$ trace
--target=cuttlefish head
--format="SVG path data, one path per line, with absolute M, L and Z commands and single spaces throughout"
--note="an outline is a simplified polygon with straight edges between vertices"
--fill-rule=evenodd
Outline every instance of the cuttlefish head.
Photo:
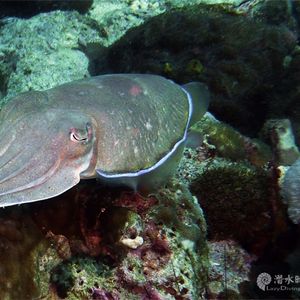
M 15 115 L 7 115 L 0 125 L 0 206 L 6 206 L 41 200 L 53 197 L 62 193 L 77 184 L 80 180 L 81 173 L 87 177 L 91 176 L 94 170 L 93 165 L 95 149 L 95 124 L 91 118 L 76 111 L 65 111 L 54 109 L 48 109 L 43 111 L 39 111 L 27 112 L 15 118 Z

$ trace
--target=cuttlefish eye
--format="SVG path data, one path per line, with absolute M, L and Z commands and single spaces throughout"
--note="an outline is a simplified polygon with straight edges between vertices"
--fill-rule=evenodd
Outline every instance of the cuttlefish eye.
M 71 128 L 70 131 L 70 140 L 77 143 L 79 142 L 85 144 L 91 140 L 92 134 L 92 129 L 91 124 L 87 123 L 86 125 L 86 129 L 84 130 L 76 128 Z

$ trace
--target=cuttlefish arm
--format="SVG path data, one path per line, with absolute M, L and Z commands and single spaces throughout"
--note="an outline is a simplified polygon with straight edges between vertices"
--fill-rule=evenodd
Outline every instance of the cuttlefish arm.
M 72 111 L 67 111 L 56 109 L 46 109 L 48 110 L 29 111 L 21 112 L 19 117 L 14 110 L 6 115 L 0 126 L 0 207 L 36 201 L 50 198 L 60 194 L 77 184 L 80 180 L 80 174 L 85 172 L 88 173 L 93 161 L 95 141 L 94 127 L 95 125 L 88 116 Z

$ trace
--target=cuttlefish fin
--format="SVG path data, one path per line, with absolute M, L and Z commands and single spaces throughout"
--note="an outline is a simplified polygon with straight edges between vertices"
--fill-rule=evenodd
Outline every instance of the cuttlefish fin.
M 2 132 L 0 139 L 8 142 L 4 146 L 0 145 L 0 207 L 1 207 L 47 199 L 59 195 L 77 184 L 80 180 L 80 174 L 88 169 L 93 153 L 93 138 L 90 126 L 86 119 L 73 113 L 71 117 L 67 113 L 59 112 L 53 112 L 52 116 L 41 114 L 30 114 L 26 116 L 18 122 L 15 122 L 13 128 L 10 128 L 10 122 L 4 123 L 8 130 Z
M 196 122 L 198 122 L 207 111 L 209 105 L 210 99 L 210 94 L 208 88 L 205 83 L 199 82 L 192 82 L 185 84 L 181 87 L 190 95 L 192 102 L 192 115 L 190 120 L 189 127 L 193 126 Z

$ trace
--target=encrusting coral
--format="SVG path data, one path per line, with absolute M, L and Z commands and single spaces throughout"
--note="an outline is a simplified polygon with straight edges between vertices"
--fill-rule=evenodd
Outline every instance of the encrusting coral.
M 178 180 L 173 180 L 167 187 L 160 190 L 155 194 L 146 198 L 132 192 L 102 187 L 94 182 L 85 183 L 54 199 L 21 206 L 18 210 L 12 209 L 5 210 L 0 219 L 1 241 L 3 253 L 0 257 L 0 261 L 5 277 L 5 281 L 0 281 L 0 297 L 4 299 L 17 299 L 22 294 L 24 299 L 32 299 L 32 297 L 70 299 L 100 299 L 105 296 L 109 299 L 140 299 L 144 297 L 152 299 L 199 299 L 203 293 L 207 284 L 208 260 L 208 250 L 206 242 L 206 225 L 203 214 L 195 197 Z

